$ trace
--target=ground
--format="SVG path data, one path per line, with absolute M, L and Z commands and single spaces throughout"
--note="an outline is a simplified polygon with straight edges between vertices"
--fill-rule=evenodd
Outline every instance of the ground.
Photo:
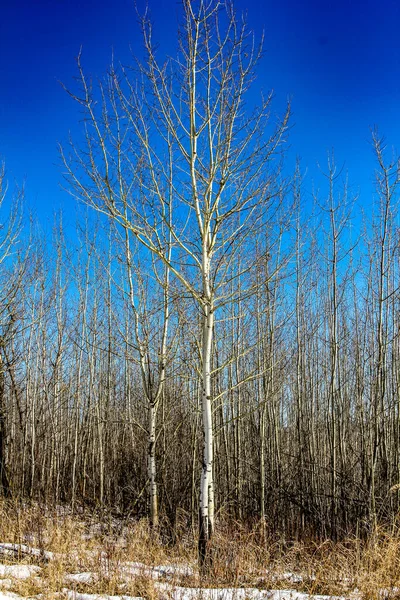
M 285 600 L 333 599 L 368 600 L 400 597 L 400 536 L 395 532 L 377 531 L 369 541 L 350 539 L 334 544 L 328 541 L 303 543 L 273 539 L 260 541 L 259 530 L 221 524 L 212 548 L 213 563 L 207 575 L 200 577 L 197 569 L 195 539 L 187 532 L 172 545 L 150 532 L 147 521 L 125 520 L 70 511 L 64 508 L 49 509 L 37 505 L 2 505 L 0 513 L 0 600 L 18 600 L 22 598 L 81 600 L 131 600 L 141 598 L 146 600 Z

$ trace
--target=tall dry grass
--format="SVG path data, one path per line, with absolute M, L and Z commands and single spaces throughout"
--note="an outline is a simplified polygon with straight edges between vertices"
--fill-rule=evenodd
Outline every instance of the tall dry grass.
M 353 537 L 340 542 L 325 541 L 293 542 L 261 534 L 259 525 L 249 528 L 238 522 L 220 522 L 210 548 L 212 561 L 208 572 L 200 577 L 196 567 L 196 542 L 181 522 L 174 544 L 166 544 L 163 535 L 156 535 L 150 531 L 147 521 L 119 520 L 110 515 L 80 512 L 73 514 L 66 508 L 51 509 L 37 504 L 2 501 L 0 505 L 0 543 L 18 544 L 16 553 L 0 554 L 0 562 L 4 564 L 33 563 L 41 567 L 40 576 L 35 575 L 23 581 L 12 581 L 11 590 L 25 597 L 41 594 L 45 600 L 62 596 L 66 588 L 88 593 L 140 596 L 150 600 L 156 600 L 162 596 L 151 567 L 162 565 L 188 565 L 192 567 L 192 573 L 169 575 L 157 574 L 160 581 L 166 580 L 171 586 L 198 587 L 258 587 L 264 589 L 293 589 L 311 594 L 337 595 L 368 600 L 394 599 L 400 596 L 400 527 L 376 529 L 366 541 Z M 83 572 L 91 574 L 86 581 L 68 581 L 68 575 Z M 29 554 L 23 545 L 41 550 L 38 555 Z M 142 570 L 138 563 L 145 565 Z

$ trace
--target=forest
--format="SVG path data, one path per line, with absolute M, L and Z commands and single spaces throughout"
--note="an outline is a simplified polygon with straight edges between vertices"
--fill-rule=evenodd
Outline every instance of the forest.
M 256 84 L 262 48 L 230 2 L 183 0 L 176 58 L 161 61 L 147 13 L 140 20 L 145 58 L 127 67 L 114 62 L 99 83 L 84 72 L 84 55 L 77 58 L 77 81 L 64 89 L 82 113 L 81 137 L 60 143 L 62 185 L 77 207 L 76 232 L 65 232 L 61 213 L 55 217 L 52 238 L 47 240 L 26 209 L 23 189 L 8 184 L 6 166 L 0 174 L 2 224 L 0 234 L 0 451 L 1 491 L 6 503 L 23 502 L 26 506 L 67 507 L 72 513 L 148 522 L 150 540 L 159 535 L 163 544 L 177 544 L 183 535 L 195 541 L 204 573 L 213 561 L 209 551 L 219 530 L 255 531 L 261 548 L 267 539 L 341 543 L 353 536 L 362 543 L 382 527 L 396 533 L 400 504 L 400 283 L 399 209 L 400 159 L 376 128 L 369 134 L 375 163 L 373 196 L 366 212 L 348 180 L 352 178 L 330 152 L 318 175 L 320 184 L 315 187 L 300 159 L 293 166 L 286 158 L 291 126 L 291 105 L 277 114 L 273 94 L 262 95 Z

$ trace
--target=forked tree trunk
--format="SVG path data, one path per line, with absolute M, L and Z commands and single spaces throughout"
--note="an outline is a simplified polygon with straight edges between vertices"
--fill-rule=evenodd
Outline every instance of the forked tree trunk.
M 148 492 L 150 528 L 153 533 L 157 531 L 159 522 L 158 512 L 157 474 L 155 449 L 156 445 L 156 421 L 157 409 L 164 390 L 168 349 L 168 343 L 170 308 L 169 309 L 170 279 L 169 266 L 165 267 L 163 286 L 163 319 L 161 345 L 159 351 L 159 362 L 157 367 L 150 367 L 151 361 L 149 339 L 143 332 L 143 325 L 136 304 L 135 292 L 133 282 L 132 257 L 130 246 L 129 231 L 125 228 L 125 243 L 126 261 L 129 290 L 129 299 L 135 322 L 134 331 L 139 354 L 141 376 L 143 392 L 146 399 L 146 406 L 148 417 L 147 462 Z M 149 385 L 148 374 L 150 368 L 155 369 L 158 382 L 155 390 Z M 167 261 L 171 261 L 172 246 L 170 233 L 168 243 L 168 249 L 166 253 Z
M 177 63 L 179 76 L 171 79 L 172 87 L 167 83 L 165 67 L 158 64 L 152 44 L 151 24 L 145 16 L 142 20 L 142 30 L 148 61 L 139 68 L 140 85 L 130 83 L 127 71 L 120 77 L 113 72 L 109 93 L 102 94 L 104 114 L 98 119 L 96 104 L 78 58 L 78 66 L 85 99 L 71 94 L 84 107 L 92 127 L 86 157 L 78 163 L 95 183 L 96 195 L 89 191 L 62 152 L 69 178 L 79 197 L 129 231 L 139 244 L 171 270 L 177 284 L 183 286 L 203 313 L 202 334 L 202 409 L 204 441 L 200 496 L 199 559 L 203 569 L 209 564 L 208 546 L 214 529 L 213 441 L 211 383 L 211 358 L 215 307 L 234 301 L 239 290 L 229 294 L 230 270 L 242 247 L 247 247 L 250 230 L 262 223 L 273 198 L 282 198 L 272 181 L 279 180 L 280 161 L 275 162 L 276 151 L 287 129 L 290 108 L 269 136 L 271 94 L 248 116 L 242 108 L 262 49 L 248 43 L 248 33 L 244 23 L 237 19 L 230 3 L 196 2 L 184 0 L 180 53 Z M 249 272 L 251 257 L 234 275 L 235 279 Z M 116 133 L 108 125 L 108 103 L 110 99 Z M 171 260 L 171 247 L 177 248 L 178 256 Z M 135 160 L 128 143 L 132 137 Z M 129 89 L 128 97 L 123 90 L 126 82 Z M 177 97 L 174 85 L 182 89 Z M 170 167 L 164 162 L 167 155 L 170 160 Z M 271 177 L 276 165 L 277 177 Z M 213 253 L 217 258 L 212 266 Z

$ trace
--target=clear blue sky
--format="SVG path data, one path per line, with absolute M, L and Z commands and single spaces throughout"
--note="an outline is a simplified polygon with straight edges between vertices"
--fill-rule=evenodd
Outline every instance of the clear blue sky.
M 265 56 L 259 69 L 259 83 L 262 89 L 275 89 L 277 112 L 289 95 L 293 102 L 291 152 L 302 157 L 310 182 L 317 162 L 324 164 L 327 150 L 333 147 L 339 163 L 345 163 L 355 189 L 360 189 L 362 203 L 367 207 L 370 200 L 373 163 L 370 141 L 370 126 L 377 125 L 390 144 L 400 149 L 399 137 L 400 131 L 400 2 L 396 0 L 303 0 L 237 0 L 237 11 L 247 11 L 249 25 L 259 34 L 265 30 Z M 62 89 L 59 80 L 71 87 L 76 72 L 74 58 L 82 45 L 85 71 L 100 78 L 108 66 L 113 48 L 116 59 L 127 62 L 130 51 L 140 52 L 141 42 L 137 26 L 133 0 L 2 0 L 0 23 L 1 88 L 0 99 L 0 155 L 6 162 L 9 180 L 26 180 L 27 200 L 42 222 L 52 222 L 54 210 L 62 206 L 73 216 L 72 200 L 60 190 L 61 172 L 56 144 L 79 128 L 79 109 Z M 168 53 L 174 48 L 179 1 L 148 0 L 155 27 L 155 37 Z

